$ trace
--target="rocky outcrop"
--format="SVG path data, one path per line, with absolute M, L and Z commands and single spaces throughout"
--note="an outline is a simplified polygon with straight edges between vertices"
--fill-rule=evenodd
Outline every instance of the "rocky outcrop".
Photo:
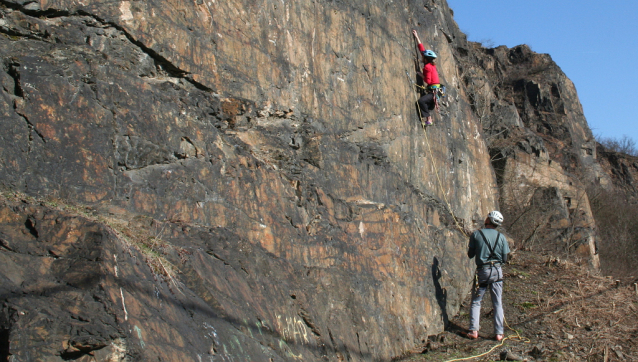
M 457 52 L 472 107 L 481 120 L 499 184 L 501 207 L 510 218 L 506 223 L 509 229 L 521 242 L 521 247 L 540 247 L 568 253 L 573 252 L 590 259 L 593 267 L 598 267 L 595 245 L 595 225 L 585 187 L 592 183 L 611 185 L 610 177 L 598 163 L 595 141 L 585 119 L 573 84 L 547 54 L 535 54 L 525 45 L 509 49 L 505 47 L 486 49 L 475 43 L 470 43 L 465 47 L 458 47 Z
M 601 166 L 610 177 L 614 190 L 621 191 L 630 200 L 635 201 L 638 196 L 638 157 L 633 156 L 605 149 L 601 144 L 597 144 L 597 152 L 599 156 L 599 162 Z
M 0 357 L 15 360 L 249 360 L 253 361 L 314 360 L 382 361 L 394 358 L 442 330 L 469 289 L 473 268 L 465 253 L 467 235 L 501 199 L 513 235 L 527 246 L 537 233 L 517 221 L 528 212 L 535 213 L 533 228 L 551 227 L 543 239 L 561 237 L 558 248 L 585 250 L 592 244 L 591 221 L 576 171 L 587 167 L 586 177 L 598 177 L 595 149 L 572 84 L 548 58 L 523 48 L 486 50 L 465 41 L 445 1 L 407 2 L 345 2 L 137 1 L 2 0 L 0 25 L 2 102 L 0 182 L 5 192 L 0 207 L 0 256 L 3 260 L 0 325 Z M 413 28 L 418 29 L 424 42 L 439 53 L 439 72 L 448 94 L 433 127 L 423 131 L 416 116 Z

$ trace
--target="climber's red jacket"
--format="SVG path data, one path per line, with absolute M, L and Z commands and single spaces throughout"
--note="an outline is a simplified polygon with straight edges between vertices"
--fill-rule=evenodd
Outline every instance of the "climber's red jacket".
M 438 73 L 437 69 L 435 64 L 431 63 L 426 63 L 423 68 L 423 81 L 429 85 L 440 84 Z M 418 44 L 419 50 L 421 52 L 425 51 L 425 48 L 422 43 Z

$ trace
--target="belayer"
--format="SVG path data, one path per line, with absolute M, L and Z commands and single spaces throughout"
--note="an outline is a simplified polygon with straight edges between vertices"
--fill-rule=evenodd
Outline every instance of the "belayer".
M 472 299 L 470 311 L 470 327 L 467 336 L 471 339 L 478 338 L 481 302 L 485 292 L 489 287 L 492 299 L 495 337 L 496 341 L 502 341 L 504 333 L 504 315 L 502 303 L 503 279 L 502 265 L 506 262 L 510 250 L 506 237 L 495 229 L 503 223 L 503 215 L 498 211 L 491 211 L 484 222 L 485 228 L 474 232 L 470 238 L 468 248 L 468 258 L 475 258 L 476 268 L 475 286 L 472 291 Z
M 418 101 L 419 107 L 421 114 L 421 120 L 425 119 L 425 124 L 430 126 L 433 122 L 429 111 L 436 107 L 437 97 L 436 93 L 441 87 L 435 61 L 437 57 L 434 51 L 425 49 L 419 38 L 416 30 L 411 31 L 418 43 L 418 48 L 421 53 L 424 64 L 422 73 L 417 71 L 417 73 L 423 80 L 426 85 L 426 92 Z

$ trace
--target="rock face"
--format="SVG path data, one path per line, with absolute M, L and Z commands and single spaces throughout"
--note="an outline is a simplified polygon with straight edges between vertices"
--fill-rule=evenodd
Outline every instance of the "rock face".
M 191 361 L 390 360 L 440 332 L 469 289 L 474 265 L 465 256 L 467 235 L 501 199 L 513 236 L 528 244 L 547 223 L 559 249 L 576 249 L 590 257 L 593 222 L 575 170 L 587 168 L 586 177 L 599 177 L 595 148 L 572 84 L 548 58 L 524 48 L 486 50 L 464 40 L 445 1 L 408 2 L 212 1 L 58 1 L 2 0 L 0 25 L 2 101 L 0 182 L 5 192 L 0 204 L 1 270 L 0 359 L 25 360 Z M 415 110 L 415 48 L 410 31 L 417 28 L 426 47 L 437 50 L 439 74 L 449 91 L 433 127 L 422 130 Z M 535 214 L 533 228 L 515 222 L 525 214 Z
M 614 189 L 620 191 L 627 196 L 629 200 L 633 200 L 635 201 L 638 196 L 638 157 L 628 155 L 607 150 L 602 145 L 597 144 L 597 151 L 600 156 L 599 158 L 599 162 L 601 166 L 611 178 L 611 182 L 614 187 Z
M 586 121 L 573 84 L 547 54 L 535 54 L 527 47 L 485 49 L 471 43 L 464 47 L 457 47 L 464 81 L 469 92 L 469 100 L 483 127 L 500 189 L 501 207 L 509 217 L 505 225 L 521 242 L 522 247 L 539 246 L 564 252 L 574 252 L 590 259 L 593 267 L 599 267 L 595 251 L 595 225 L 586 192 L 586 185 L 596 183 L 611 187 L 610 175 L 597 162 L 596 143 Z

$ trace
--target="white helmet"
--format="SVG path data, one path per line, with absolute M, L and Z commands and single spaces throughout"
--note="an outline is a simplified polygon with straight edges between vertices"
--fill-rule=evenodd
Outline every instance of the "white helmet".
M 499 226 L 502 224 L 503 220 L 503 215 L 498 211 L 491 211 L 488 215 L 489 220 L 490 218 L 491 223 L 495 225 L 495 226 Z

